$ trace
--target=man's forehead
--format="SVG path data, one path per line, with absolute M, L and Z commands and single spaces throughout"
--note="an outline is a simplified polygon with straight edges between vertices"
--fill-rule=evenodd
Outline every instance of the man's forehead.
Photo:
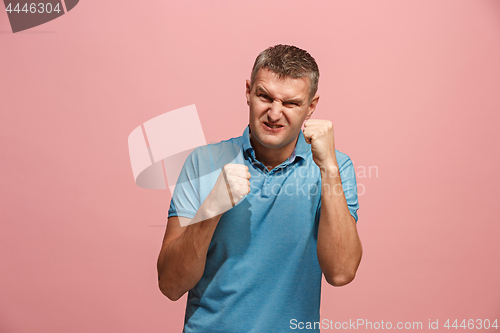
M 309 90 L 309 79 L 307 76 L 296 78 L 286 77 L 288 76 L 281 77 L 277 74 L 269 70 L 265 69 L 261 69 L 257 74 L 254 83 L 256 91 L 267 93 L 285 93 L 288 95 L 295 95 L 293 97 L 298 97 L 298 95 L 308 94 Z
M 309 76 L 305 75 L 298 77 L 293 77 L 285 75 L 281 75 L 267 68 L 260 68 L 255 76 L 255 81 L 259 80 L 260 79 L 271 79 L 276 81 L 289 82 L 293 82 L 297 84 L 300 82 L 303 84 L 309 85 L 310 83 Z

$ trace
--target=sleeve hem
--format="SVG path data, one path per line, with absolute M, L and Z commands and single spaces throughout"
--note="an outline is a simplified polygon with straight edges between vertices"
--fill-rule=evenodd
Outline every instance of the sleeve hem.
M 195 213 L 189 212 L 175 211 L 177 212 L 169 212 L 167 218 L 173 217 L 176 216 L 184 217 L 192 219 L 195 215 Z
M 354 217 L 354 218 L 357 224 L 358 218 L 357 212 L 350 209 L 349 210 L 349 211 L 352 217 Z

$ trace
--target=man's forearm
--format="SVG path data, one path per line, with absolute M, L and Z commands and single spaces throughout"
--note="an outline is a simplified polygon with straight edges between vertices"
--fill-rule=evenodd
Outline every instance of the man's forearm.
M 161 251 L 158 260 L 158 273 L 160 290 L 170 299 L 177 300 L 187 291 L 193 288 L 201 278 L 204 271 L 207 253 L 209 246 L 218 223 L 223 213 L 235 206 L 242 198 L 250 192 L 250 174 L 247 166 L 236 164 L 226 164 L 221 171 L 214 186 L 199 208 L 192 220 L 186 218 L 178 217 L 179 221 L 167 228 Z
M 221 215 L 219 215 L 198 223 L 189 225 L 185 227 L 186 229 L 179 237 L 163 247 L 160 252 L 158 260 L 158 266 L 159 286 L 161 291 L 171 300 L 177 300 L 187 291 L 193 288 L 201 278 L 204 271 L 207 253 L 212 237 Z
M 339 171 L 336 161 L 330 167 L 321 169 L 322 178 L 321 211 L 318 233 L 317 247 L 317 251 L 319 263 L 322 270 L 328 283 L 337 286 L 345 285 L 354 279 L 358 267 L 362 256 L 362 248 L 358 235 L 355 221 L 349 211 L 343 190 Z

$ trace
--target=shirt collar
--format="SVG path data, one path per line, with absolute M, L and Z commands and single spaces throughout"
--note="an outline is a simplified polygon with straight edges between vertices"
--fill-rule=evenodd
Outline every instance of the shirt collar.
M 306 143 L 302 130 L 300 130 L 298 138 L 297 143 L 291 155 L 288 159 L 291 164 L 298 157 L 299 157 L 305 160 L 307 155 L 310 150 L 310 145 Z M 250 133 L 250 129 L 248 125 L 244 131 L 242 137 L 243 138 L 242 143 L 242 147 L 244 152 L 253 159 L 256 160 L 254 150 L 251 144 L 249 135 Z

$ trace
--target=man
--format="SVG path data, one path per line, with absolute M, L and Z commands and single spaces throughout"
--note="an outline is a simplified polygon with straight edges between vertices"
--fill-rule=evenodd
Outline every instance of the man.
M 361 259 L 362 250 L 356 227 L 358 205 L 354 168 L 348 156 L 335 150 L 332 122 L 325 120 L 310 119 L 319 100 L 316 94 L 319 74 L 315 60 L 305 51 L 293 46 L 277 45 L 262 52 L 256 59 L 250 80 L 246 82 L 246 96 L 249 109 L 249 125 L 240 137 L 197 148 L 186 160 L 172 198 L 165 236 L 158 260 L 159 287 L 170 300 L 177 300 L 188 290 L 184 332 L 288 332 L 294 328 L 293 322 L 317 322 L 313 331 L 319 332 L 319 312 L 322 273 L 330 285 L 339 286 L 349 283 L 354 277 Z

